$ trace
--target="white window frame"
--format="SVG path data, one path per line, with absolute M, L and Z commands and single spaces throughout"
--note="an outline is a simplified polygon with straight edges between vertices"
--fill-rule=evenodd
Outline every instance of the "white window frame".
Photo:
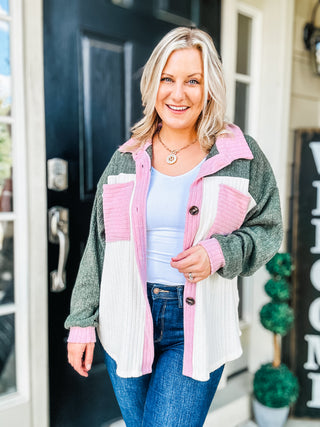
M 240 14 L 252 19 L 251 45 L 250 62 L 250 76 L 236 73 L 236 68 L 234 68 L 234 87 L 236 82 L 240 82 L 249 84 L 248 110 L 247 111 L 247 132 L 254 137 L 256 137 L 258 132 L 259 112 L 259 87 L 260 89 L 259 79 L 261 67 L 261 57 L 262 35 L 262 15 L 261 11 L 242 2 L 238 2 L 236 12 L 238 22 L 238 15 Z
M 223 66 L 227 89 L 227 117 L 232 123 L 234 119 L 235 93 L 235 85 L 237 80 L 250 83 L 248 115 L 248 133 L 256 138 L 258 132 L 259 112 L 259 93 L 261 69 L 262 26 L 262 11 L 241 1 L 231 0 L 225 0 L 222 4 L 222 41 L 221 46 Z M 252 42 L 251 49 L 250 80 L 246 77 L 236 73 L 237 43 L 237 34 L 238 14 L 240 13 L 252 19 L 252 34 L 251 40 Z
M 15 352 L 16 374 L 16 392 L 0 395 L 0 411 L 25 403 L 30 400 L 29 343 L 29 321 L 28 308 L 29 304 L 28 243 L 28 215 L 27 192 L 26 143 L 24 99 L 24 73 L 23 50 L 23 21 L 22 17 L 23 7 L 22 0 L 10 0 L 9 5 L 9 15 L 0 17 L 10 24 L 10 57 L 11 79 L 12 110 L 10 117 L 0 117 L 0 123 L 11 124 L 12 146 L 13 182 L 13 212 L 0 212 L 0 221 L 12 221 L 14 225 L 14 302 L 0 306 L 0 315 L 15 314 Z
M 247 133 L 254 137 L 258 135 L 259 111 L 259 82 L 261 66 L 262 26 L 262 12 L 259 10 L 240 1 L 231 0 L 227 0 L 223 3 L 222 18 L 222 55 L 227 91 L 228 104 L 227 105 L 227 117 L 232 123 L 234 119 L 236 81 L 250 83 L 249 91 L 247 117 Z M 250 76 L 246 76 L 236 73 L 238 18 L 239 13 L 252 19 L 250 66 L 249 65 Z M 252 278 L 243 278 L 243 287 L 242 318 L 240 321 L 240 328 L 243 330 L 250 326 L 253 316 L 252 309 L 252 290 L 253 282 Z M 228 31 L 223 31 L 225 26 Z

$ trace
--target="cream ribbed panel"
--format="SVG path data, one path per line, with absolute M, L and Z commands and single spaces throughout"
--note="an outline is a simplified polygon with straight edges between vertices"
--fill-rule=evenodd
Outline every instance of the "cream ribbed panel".
M 198 283 L 196 293 L 196 309 L 194 331 L 193 364 L 193 378 L 198 380 L 205 381 L 209 379 L 209 373 L 228 361 L 238 358 L 242 353 L 241 345 L 239 337 L 239 331 L 237 309 L 238 294 L 236 279 L 230 280 L 222 278 L 216 273 L 207 279 Z
M 132 241 L 120 241 L 106 244 L 105 256 L 101 287 L 99 313 L 99 337 L 102 344 L 105 349 L 117 362 L 117 372 L 119 376 L 139 376 L 143 374 L 141 370 L 142 364 L 145 322 L 146 305 L 141 282 L 135 259 L 134 246 Z M 129 260 L 124 264 L 123 259 Z
M 142 375 L 142 365 L 145 327 L 146 305 L 136 259 L 133 239 L 132 222 L 130 228 L 131 239 L 127 241 L 106 242 L 104 263 L 101 284 L 99 311 L 99 325 L 98 332 L 100 340 L 104 348 L 117 364 L 117 375 L 125 377 Z M 108 177 L 108 184 L 117 184 L 135 181 L 135 174 L 121 174 Z M 131 213 L 132 196 L 129 209 Z M 133 188 L 132 197 L 134 192 Z

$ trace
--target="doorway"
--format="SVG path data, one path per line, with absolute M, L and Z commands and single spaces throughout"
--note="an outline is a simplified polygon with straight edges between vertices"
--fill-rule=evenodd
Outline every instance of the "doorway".
M 55 427 L 72 426 L 99 427 L 108 421 L 118 418 L 120 414 L 105 367 L 101 347 L 97 342 L 93 365 L 88 378 L 80 377 L 67 363 L 66 350 L 67 332 L 63 325 L 69 309 L 72 288 L 88 234 L 90 215 L 97 182 L 115 149 L 129 137 L 129 128 L 141 117 L 140 79 L 142 68 L 153 48 L 166 32 L 178 25 L 198 25 L 210 32 L 219 48 L 220 20 L 220 0 L 210 2 L 197 0 L 182 1 L 100 0 L 67 0 L 44 0 L 44 66 L 45 88 L 46 143 L 48 166 L 48 209 L 62 207 L 68 210 L 65 218 L 67 239 L 57 238 L 48 244 L 49 363 L 50 373 L 50 426 Z M 50 273 L 56 269 L 61 276 L 57 286 L 52 285 Z M 61 260 L 60 271 L 58 267 L 59 251 L 64 250 L 68 256 L 65 263 Z

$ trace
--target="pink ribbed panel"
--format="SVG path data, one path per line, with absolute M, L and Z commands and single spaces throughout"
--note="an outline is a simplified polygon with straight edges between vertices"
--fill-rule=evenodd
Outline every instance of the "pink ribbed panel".
M 135 143 L 135 140 L 132 138 L 129 139 L 129 140 L 124 143 L 119 147 L 119 151 L 122 152 L 130 152 L 131 150 L 132 145 L 136 144 Z
M 147 277 L 146 254 L 146 204 L 150 175 L 150 169 L 151 167 L 149 155 L 144 151 L 139 151 L 134 157 L 136 164 L 136 186 L 132 206 L 132 217 L 133 235 L 135 247 L 136 258 L 143 288 L 146 304 L 146 306 L 144 340 L 142 364 L 142 375 L 151 372 L 154 355 L 153 332 L 153 322 L 150 307 L 148 301 L 146 283 Z
M 190 305 L 186 303 L 186 298 L 192 298 L 196 300 L 196 284 L 187 281 L 184 288 L 184 351 L 183 374 L 191 377 L 193 372 L 193 345 L 194 329 L 195 305 Z M 184 250 L 190 248 L 193 244 L 194 238 L 198 229 L 200 220 L 200 212 L 196 215 L 191 215 L 189 210 L 193 205 L 201 209 L 202 196 L 203 192 L 203 180 L 196 180 L 192 185 L 190 189 L 189 198 L 187 209 L 185 228 L 184 242 L 183 246 Z
M 238 229 L 242 224 L 246 216 L 248 205 L 250 201 L 250 197 L 230 186 L 224 184 L 220 184 L 220 189 L 218 197 L 217 213 L 216 214 L 215 220 L 209 232 L 208 237 L 209 239 L 212 234 L 218 234 L 227 235 Z
M 132 181 L 127 183 L 111 184 L 103 184 L 103 208 L 105 229 L 106 241 L 109 242 L 123 240 L 130 240 L 130 214 L 129 209 L 131 196 L 133 190 L 134 182 Z
M 214 273 L 225 265 L 225 261 L 224 256 L 219 243 L 214 237 L 210 239 L 202 241 L 198 243 L 205 248 L 209 257 L 211 268 L 211 274 L 215 274 Z
M 71 343 L 89 343 L 96 342 L 96 336 L 95 327 L 91 326 L 89 327 L 71 327 L 67 341 Z
M 253 159 L 252 153 L 241 131 L 236 125 L 230 125 L 226 128 L 232 133 L 230 134 L 224 134 L 219 136 L 216 141 L 216 146 L 219 153 L 211 158 L 204 162 L 201 168 L 199 173 L 198 178 L 215 173 L 231 163 L 235 160 L 239 158 L 248 159 Z

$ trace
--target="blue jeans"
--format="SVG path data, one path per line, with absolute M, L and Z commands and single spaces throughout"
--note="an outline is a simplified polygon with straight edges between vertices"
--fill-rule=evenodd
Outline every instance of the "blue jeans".
M 182 375 L 184 342 L 183 321 L 183 286 L 167 286 L 148 283 L 148 297 L 153 316 L 155 356 L 153 366 L 152 373 L 133 378 L 121 378 L 116 373 L 116 362 L 105 352 L 105 361 L 114 390 L 122 415 L 127 427 L 201 427 L 204 422 L 215 393 L 223 371 L 224 365 L 211 373 L 208 381 L 198 381 L 186 376 Z

